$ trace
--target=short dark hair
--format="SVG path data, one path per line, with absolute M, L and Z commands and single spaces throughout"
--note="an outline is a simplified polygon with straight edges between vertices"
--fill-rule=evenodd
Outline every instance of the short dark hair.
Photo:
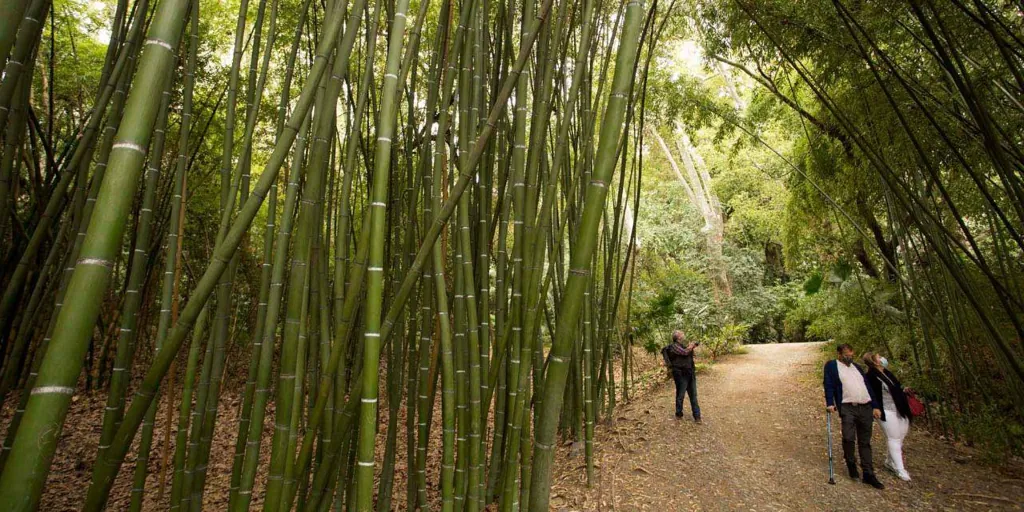
M 842 343 L 837 346 L 837 353 L 841 353 L 847 350 L 853 351 L 853 347 L 850 344 L 846 343 Z

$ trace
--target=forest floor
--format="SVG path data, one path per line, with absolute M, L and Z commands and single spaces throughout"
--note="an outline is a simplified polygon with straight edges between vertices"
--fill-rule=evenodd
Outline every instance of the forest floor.
M 1017 461 L 994 467 L 982 463 L 980 455 L 913 427 L 905 445 L 905 461 L 914 481 L 905 483 L 883 469 L 876 470 L 887 489 L 879 491 L 848 477 L 843 461 L 838 424 L 833 423 L 836 464 L 836 485 L 828 485 L 825 418 L 820 389 L 821 344 L 747 345 L 746 353 L 728 357 L 698 376 L 698 391 L 704 424 L 694 424 L 686 404 L 687 417 L 677 421 L 673 414 L 674 386 L 658 372 L 659 383 L 643 395 L 617 409 L 614 424 L 598 428 L 595 458 L 595 483 L 587 489 L 582 455 L 560 465 L 552 493 L 552 507 L 558 510 L 876 510 L 1024 510 L 1024 467 Z M 875 428 L 872 443 L 877 468 L 885 458 L 885 443 L 880 428 Z
M 915 480 L 907 484 L 880 470 L 886 490 L 878 491 L 847 478 L 841 456 L 838 425 L 834 425 L 837 485 L 828 486 L 824 411 L 822 407 L 819 374 L 820 344 L 748 345 L 745 354 L 726 357 L 698 376 L 699 394 L 704 423 L 698 426 L 689 417 L 677 421 L 673 415 L 673 387 L 660 368 L 659 359 L 636 347 L 632 398 L 617 407 L 613 424 L 601 424 L 596 429 L 595 481 L 589 489 L 585 482 L 585 461 L 581 450 L 564 447 L 558 453 L 551 501 L 553 510 L 657 510 L 661 512 L 689 510 L 964 510 L 1024 510 L 1024 466 L 1018 462 L 996 468 L 983 464 L 981 454 L 953 445 L 914 427 L 906 443 L 907 466 Z M 78 511 L 84 499 L 100 429 L 105 392 L 75 394 L 44 494 L 41 511 Z M 204 510 L 226 509 L 239 400 L 238 393 L 228 388 L 222 398 L 204 500 Z M 163 406 L 158 415 L 144 510 L 167 510 L 156 492 L 165 419 Z M 118 478 L 108 509 L 127 510 L 135 458 L 130 455 Z M 407 469 L 403 448 L 399 448 L 395 470 L 394 506 L 403 508 Z M 428 458 L 428 482 L 436 482 L 439 470 L 439 440 L 434 432 Z M 271 403 L 262 443 L 261 469 L 267 468 L 273 411 Z M 14 408 L 16 394 L 0 412 L 0 428 L 5 429 Z M 877 427 L 873 443 L 876 461 L 884 461 L 884 442 Z M 252 508 L 262 507 L 262 484 L 267 476 L 260 470 Z M 404 410 L 400 410 L 398 438 L 404 438 Z M 377 460 L 383 460 L 383 434 L 379 438 Z M 428 492 L 436 503 L 438 489 L 432 485 Z M 439 421 L 439 407 L 435 407 L 435 423 Z

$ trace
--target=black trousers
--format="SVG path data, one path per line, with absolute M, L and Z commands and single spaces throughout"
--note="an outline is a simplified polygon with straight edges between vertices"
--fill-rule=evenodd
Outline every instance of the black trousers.
M 858 405 L 845 403 L 840 408 L 843 453 L 848 467 L 856 467 L 855 447 L 859 454 L 863 474 L 874 474 L 872 461 L 871 440 L 873 423 L 874 423 L 871 404 L 862 404 Z
M 697 389 L 695 372 L 678 369 L 672 369 L 672 376 L 675 384 L 676 392 L 675 403 L 676 415 L 681 416 L 683 412 L 683 404 L 684 398 L 688 393 L 691 408 L 694 419 L 700 419 L 701 415 L 697 397 Z

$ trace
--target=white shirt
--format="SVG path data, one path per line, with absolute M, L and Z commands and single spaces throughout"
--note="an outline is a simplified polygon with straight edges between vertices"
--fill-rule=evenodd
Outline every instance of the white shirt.
M 887 414 L 897 414 L 897 409 L 888 386 L 883 383 L 882 390 L 882 395 L 883 407 Z
M 871 399 L 865 383 L 863 375 L 857 367 L 852 363 L 848 365 L 842 362 L 837 360 L 838 371 L 843 390 L 842 403 L 859 404 L 864 404 L 869 403 Z

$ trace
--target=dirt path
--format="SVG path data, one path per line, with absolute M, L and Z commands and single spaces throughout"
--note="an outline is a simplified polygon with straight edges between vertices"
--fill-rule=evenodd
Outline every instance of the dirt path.
M 704 424 L 698 426 L 689 417 L 677 421 L 672 414 L 674 390 L 669 380 L 663 381 L 645 395 L 617 411 L 615 425 L 600 428 L 598 436 L 594 487 L 586 489 L 582 457 L 562 461 L 552 494 L 555 507 L 562 510 L 876 510 L 1024 510 L 1024 472 L 1019 467 L 994 469 L 969 461 L 949 445 L 913 428 L 905 446 L 906 461 L 914 482 L 904 483 L 882 469 L 877 472 L 888 488 L 879 492 L 845 475 L 837 424 L 835 432 L 837 486 L 828 485 L 824 410 L 822 406 L 818 366 L 821 348 L 819 344 L 749 345 L 747 354 L 730 357 L 697 379 Z M 879 428 L 874 428 L 875 461 L 884 461 L 884 442 Z

